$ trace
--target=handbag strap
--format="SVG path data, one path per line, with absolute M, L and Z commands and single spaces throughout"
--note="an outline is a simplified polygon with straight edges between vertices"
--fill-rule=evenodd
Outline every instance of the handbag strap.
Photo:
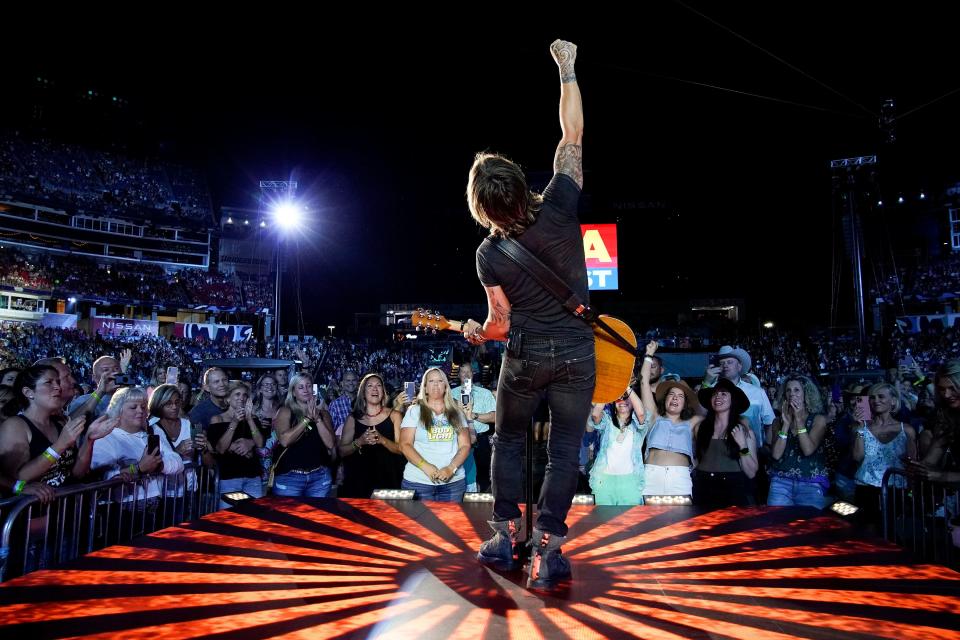
M 585 322 L 598 325 L 626 350 L 634 355 L 638 355 L 638 349 L 606 324 L 592 308 L 586 303 L 558 276 L 538 258 L 514 238 L 491 237 L 487 239 L 502 253 L 537 281 L 541 286 L 558 300 L 564 308 Z

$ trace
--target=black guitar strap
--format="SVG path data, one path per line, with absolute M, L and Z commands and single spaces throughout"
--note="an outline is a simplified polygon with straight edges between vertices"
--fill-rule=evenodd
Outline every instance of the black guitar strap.
M 563 306 L 575 316 L 590 324 L 596 324 L 615 340 L 624 349 L 636 356 L 640 352 L 624 338 L 605 323 L 593 309 L 587 304 L 558 276 L 526 248 L 513 238 L 490 237 L 488 239 L 498 250 L 515 263 L 538 282 L 541 286 L 558 300 Z

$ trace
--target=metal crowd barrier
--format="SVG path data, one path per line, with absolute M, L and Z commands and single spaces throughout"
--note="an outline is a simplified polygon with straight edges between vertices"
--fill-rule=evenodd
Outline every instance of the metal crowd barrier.
M 938 563 L 960 569 L 960 549 L 953 545 L 949 522 L 960 515 L 960 487 L 918 480 L 906 475 L 902 470 L 888 468 L 883 477 L 881 487 L 883 530 L 885 539 L 906 548 L 922 561 Z M 903 478 L 898 482 L 894 478 Z
M 58 489 L 54 500 L 44 506 L 35 496 L 21 496 L 0 500 L 0 521 L 2 525 L 0 536 L 0 582 L 38 569 L 55 567 L 90 552 L 180 523 L 193 520 L 219 509 L 219 473 L 216 467 L 197 467 L 186 461 L 183 470 L 177 474 L 144 476 L 128 482 L 119 477 L 95 483 L 68 486 Z

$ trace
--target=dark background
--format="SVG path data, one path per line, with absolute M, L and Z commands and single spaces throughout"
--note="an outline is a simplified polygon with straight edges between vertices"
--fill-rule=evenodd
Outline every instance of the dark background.
M 206 172 L 217 205 L 256 207 L 257 180 L 296 178 L 314 216 L 299 244 L 307 332 L 325 333 L 326 324 L 347 324 L 354 311 L 374 311 L 382 301 L 485 302 L 472 260 L 481 232 L 468 217 L 463 193 L 472 155 L 485 149 L 506 153 L 541 181 L 549 172 L 560 132 L 557 119 L 558 75 L 547 46 L 558 36 L 579 45 L 577 68 L 585 109 L 583 221 L 619 223 L 620 292 L 594 295 L 594 303 L 614 309 L 626 302 L 648 303 L 651 310 L 682 308 L 691 297 L 741 297 L 755 320 L 807 326 L 828 323 L 835 228 L 829 160 L 878 153 L 880 186 L 886 194 L 935 194 L 958 179 L 960 92 L 924 106 L 960 86 L 953 14 L 940 3 L 911 3 L 908 8 L 882 8 L 869 2 L 709 4 L 661 1 L 633 9 L 592 10 L 580 5 L 551 5 L 524 16 L 514 4 L 453 5 L 402 13 L 368 6 L 349 16 L 318 6 L 234 7 L 207 14 L 196 6 L 165 4 L 92 13 L 50 8 L 41 14 L 11 15 L 6 27 L 0 126 L 187 162 Z M 897 99 L 896 143 L 886 143 L 877 119 L 883 98 Z M 916 241 L 896 235 L 871 260 L 911 253 Z M 872 214 L 885 224 L 907 215 L 888 207 Z M 292 312 L 294 278 L 286 278 L 284 312 Z M 851 303 L 845 294 L 840 321 L 850 322 Z M 78 98 L 87 89 L 97 90 L 100 101 Z M 53 87 L 37 88 L 37 77 L 51 80 Z

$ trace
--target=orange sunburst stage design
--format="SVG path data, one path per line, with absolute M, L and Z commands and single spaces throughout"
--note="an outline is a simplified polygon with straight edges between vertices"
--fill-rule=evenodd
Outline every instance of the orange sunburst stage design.
M 896 547 L 858 539 L 847 523 L 813 510 L 765 508 L 731 509 L 702 514 L 695 509 L 676 507 L 574 507 L 568 519 L 571 539 L 564 548 L 574 567 L 574 580 L 567 588 L 548 595 L 525 590 L 523 573 L 500 574 L 478 565 L 473 556 L 481 538 L 487 535 L 488 504 L 445 504 L 397 501 L 265 498 L 139 539 L 134 545 L 109 547 L 59 570 L 41 571 L 0 585 L 0 622 L 4 638 L 37 640 L 45 637 L 162 639 L 202 637 L 281 638 L 600 638 L 619 637 L 670 640 L 689 638 L 871 638 L 960 640 L 960 575 L 943 567 L 912 564 Z

